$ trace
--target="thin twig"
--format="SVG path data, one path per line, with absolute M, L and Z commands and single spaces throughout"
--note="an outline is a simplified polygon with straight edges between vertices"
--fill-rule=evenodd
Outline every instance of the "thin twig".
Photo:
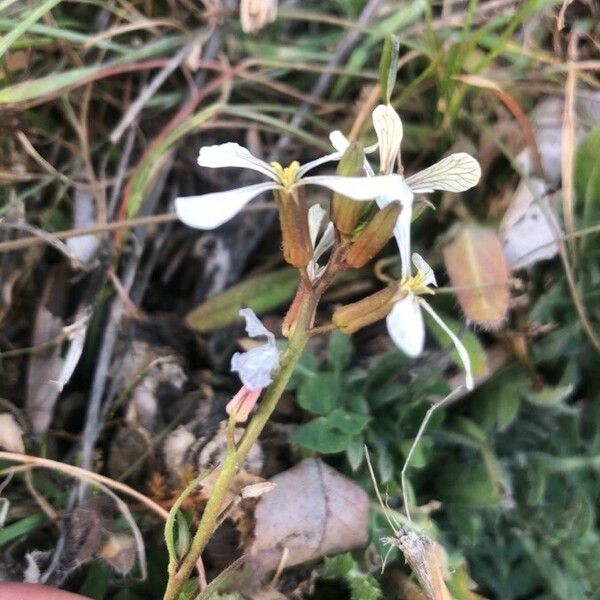
M 24 249 L 36 244 L 43 243 L 55 244 L 55 240 L 62 240 L 83 235 L 96 234 L 124 229 L 175 222 L 179 219 L 175 213 L 164 213 L 156 215 L 145 216 L 88 227 L 75 228 L 51 233 L 36 229 L 36 235 L 16 240 L 11 240 L 4 242 L 0 242 L 0 253 L 10 251 Z M 276 205 L 271 202 L 257 202 L 245 207 L 244 211 L 250 212 L 263 211 L 271 211 L 276 209 Z M 0 228 L 15 226 L 14 228 L 30 231 L 27 226 L 0 221 Z M 47 239 L 44 234 L 51 238 Z
M 440 408 L 447 406 L 460 398 L 464 389 L 462 385 L 454 390 L 447 396 L 430 407 L 425 415 L 414 440 L 410 448 L 401 471 L 401 482 L 404 510 L 408 519 L 411 520 L 409 509 L 408 490 L 406 478 L 406 473 L 412 459 L 414 453 L 434 412 Z
M 129 496 L 135 499 L 148 508 L 163 520 L 166 521 L 168 513 L 164 508 L 140 492 L 127 485 L 91 471 L 83 468 L 40 457 L 21 454 L 10 452 L 0 451 L 0 460 L 22 463 L 24 465 L 31 465 L 34 467 L 46 468 L 61 472 L 78 479 L 83 479 L 89 482 L 100 484 Z M 25 470 L 22 465 L 21 467 L 9 467 L 0 471 L 0 476 L 2 476 Z

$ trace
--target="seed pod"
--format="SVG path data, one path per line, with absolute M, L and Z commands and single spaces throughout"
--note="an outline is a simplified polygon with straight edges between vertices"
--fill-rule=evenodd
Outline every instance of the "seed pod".
M 303 269 L 307 266 L 313 255 L 313 249 L 310 239 L 308 224 L 308 216 L 306 203 L 300 196 L 302 189 L 296 189 L 291 193 L 281 190 L 275 190 L 275 195 L 279 208 L 279 214 L 282 237 L 283 252 L 285 261 L 299 269 Z
M 356 268 L 360 268 L 366 264 L 381 251 L 392 235 L 398 217 L 402 209 L 401 203 L 396 201 L 389 204 L 384 208 L 376 213 L 357 237 L 351 246 L 346 257 L 346 261 L 349 266 Z
M 333 324 L 343 333 L 350 334 L 364 327 L 372 324 L 386 317 L 393 307 L 393 302 L 397 299 L 398 285 L 395 283 L 389 285 L 385 288 L 357 302 L 336 309 L 332 317 Z

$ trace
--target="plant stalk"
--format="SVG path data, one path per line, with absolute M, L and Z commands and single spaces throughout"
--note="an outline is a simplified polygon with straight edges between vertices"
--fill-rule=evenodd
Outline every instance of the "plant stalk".
M 309 331 L 311 326 L 315 308 L 321 295 L 320 291 L 312 290 L 304 299 L 292 334 L 289 339 L 289 343 L 281 358 L 280 367 L 272 383 L 265 391 L 258 409 L 248 425 L 237 447 L 229 448 L 211 494 L 188 552 L 175 572 L 170 574 L 163 600 L 178 600 L 181 589 L 190 576 L 198 560 L 213 533 L 221 511 L 221 506 L 238 468 L 243 462 L 274 410 L 289 380 L 310 336 Z

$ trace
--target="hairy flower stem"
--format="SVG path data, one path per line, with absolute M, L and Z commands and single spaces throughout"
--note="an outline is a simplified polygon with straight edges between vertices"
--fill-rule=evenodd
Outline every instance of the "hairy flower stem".
M 323 288 L 320 286 L 311 293 L 306 295 L 298 313 L 297 319 L 287 347 L 280 360 L 280 367 L 271 384 L 264 392 L 259 408 L 250 422 L 237 446 L 229 448 L 191 544 L 189 550 L 177 569 L 169 569 L 169 579 L 163 600 L 178 600 L 181 589 L 190 576 L 200 556 L 212 535 L 219 517 L 224 498 L 239 466 L 241 465 L 259 436 L 276 406 L 289 380 L 310 336 L 309 331 L 312 325 L 313 316 Z

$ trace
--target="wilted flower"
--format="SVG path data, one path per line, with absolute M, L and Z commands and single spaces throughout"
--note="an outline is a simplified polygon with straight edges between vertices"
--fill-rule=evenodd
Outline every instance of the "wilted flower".
M 272 380 L 272 374 L 277 368 L 279 364 L 279 354 L 275 342 L 275 335 L 265 328 L 252 309 L 247 308 L 240 310 L 240 314 L 246 321 L 246 331 L 250 337 L 254 338 L 263 336 L 267 338 L 267 342 L 242 353 L 236 351 L 231 360 L 231 370 L 237 372 L 244 386 L 252 390 L 259 390 L 269 385 Z
M 231 360 L 231 371 L 238 372 L 243 385 L 239 391 L 226 406 L 226 411 L 229 415 L 233 415 L 238 422 L 244 422 L 255 405 L 263 389 L 272 382 L 272 375 L 279 365 L 279 354 L 275 342 L 275 335 L 265 328 L 251 308 L 241 309 L 239 314 L 246 320 L 246 331 L 251 338 L 267 337 L 266 343 L 242 353 L 236 351 Z
M 401 176 L 392 174 L 373 177 L 347 177 L 335 175 L 304 176 L 311 170 L 324 163 L 339 160 L 343 152 L 336 152 L 302 165 L 295 160 L 286 168 L 275 162 L 270 164 L 253 156 L 249 150 L 236 143 L 223 143 L 225 144 L 201 147 L 197 163 L 201 166 L 212 168 L 234 167 L 251 169 L 265 175 L 270 181 L 242 187 L 228 191 L 211 193 L 188 197 L 180 197 L 175 200 L 175 206 L 178 217 L 189 226 L 201 229 L 213 229 L 228 221 L 243 209 L 253 198 L 268 190 L 279 190 L 292 194 L 298 187 L 311 184 L 322 186 L 356 200 L 368 200 L 378 196 L 384 196 L 392 194 L 403 185 Z

